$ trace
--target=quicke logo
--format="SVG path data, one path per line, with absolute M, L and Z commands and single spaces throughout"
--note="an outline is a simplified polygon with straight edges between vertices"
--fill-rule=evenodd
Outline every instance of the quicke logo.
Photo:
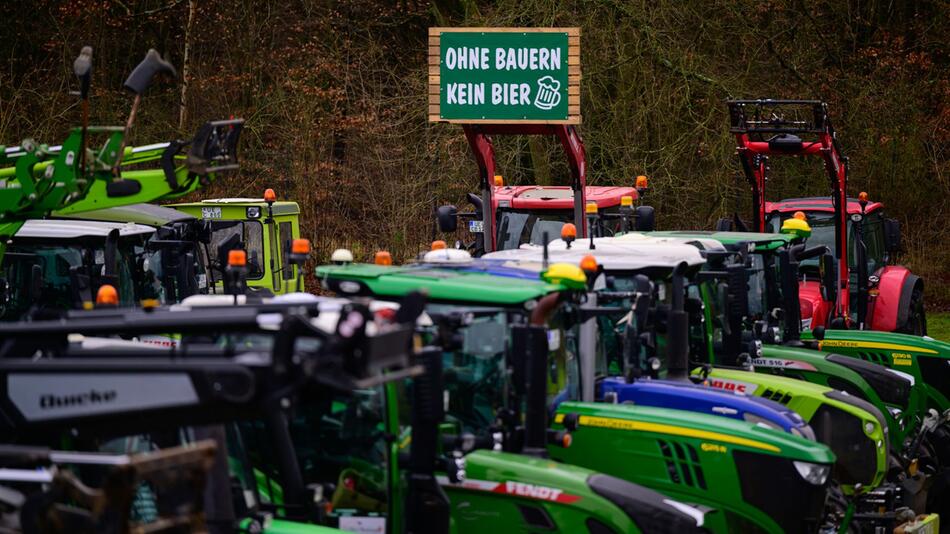
M 112 390 L 98 391 L 93 389 L 88 392 L 59 395 L 53 394 L 45 394 L 40 396 L 39 404 L 41 409 L 51 409 L 109 403 L 115 400 L 117 396 L 117 390 Z

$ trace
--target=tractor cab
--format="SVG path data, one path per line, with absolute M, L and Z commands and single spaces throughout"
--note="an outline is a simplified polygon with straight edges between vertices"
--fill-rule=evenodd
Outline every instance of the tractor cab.
M 494 188 L 495 208 L 497 224 L 496 242 L 499 250 L 515 249 L 524 244 L 543 245 L 542 237 L 545 232 L 554 236 L 559 235 L 565 224 L 574 222 L 573 203 L 573 193 L 568 186 L 501 186 Z M 613 187 L 587 186 L 586 191 L 587 204 L 594 203 L 603 218 L 595 228 L 596 235 L 612 235 L 621 232 L 621 213 L 623 198 L 628 196 L 633 200 L 638 198 L 636 189 L 629 187 Z
M 131 204 L 130 205 L 53 216 L 64 219 L 132 223 L 155 228 L 155 233 L 149 237 L 140 264 L 136 266 L 143 274 L 158 281 L 158 300 L 160 304 L 172 304 L 193 295 L 208 292 L 208 268 L 202 261 L 202 250 L 210 241 L 209 224 L 181 211 L 150 204 Z
M 133 223 L 31 219 L 22 224 L 16 234 L 7 238 L 6 252 L 0 265 L 0 320 L 8 321 L 30 316 L 40 317 L 91 306 L 101 285 L 108 284 L 116 288 L 118 295 L 117 305 L 124 307 L 138 305 L 141 300 L 160 298 L 161 286 L 157 279 L 149 276 L 149 271 L 140 271 L 134 267 L 141 264 L 147 255 L 146 246 L 149 239 L 155 232 L 154 228 Z
M 903 283 L 918 280 L 912 275 L 894 270 L 893 261 L 901 246 L 899 222 L 885 218 L 883 204 L 879 202 L 868 202 L 865 196 L 863 201 L 859 198 L 847 198 L 847 260 L 849 275 L 850 300 L 858 304 L 850 314 L 853 321 L 858 321 L 858 312 L 864 307 L 863 315 L 870 318 L 870 322 L 878 324 L 891 323 L 884 309 L 880 310 L 880 318 L 874 317 L 874 310 L 881 288 L 882 276 L 886 284 L 899 282 Z M 812 231 L 806 242 L 809 247 L 825 246 L 830 251 L 830 258 L 836 261 L 835 246 L 836 226 L 831 199 L 826 196 L 766 202 L 766 231 L 779 232 L 787 219 L 803 216 Z M 821 310 L 825 303 L 821 296 L 821 257 L 815 257 L 801 262 L 803 308 L 812 312 L 817 308 L 819 313 L 809 313 L 804 318 L 810 325 L 812 316 L 822 317 L 828 313 Z M 922 292 L 915 297 L 911 287 L 909 306 L 910 313 L 903 323 L 912 322 L 907 328 L 923 335 L 925 326 L 922 308 Z M 895 279 L 902 273 L 902 280 Z M 866 301 L 861 299 L 864 292 Z
M 861 192 L 857 199 L 847 197 L 849 164 L 830 120 L 826 104 L 820 101 L 780 100 L 729 100 L 730 132 L 735 136 L 738 157 L 752 193 L 752 230 L 758 232 L 779 231 L 787 220 L 802 212 L 813 233 L 808 245 L 822 244 L 828 246 L 828 254 L 803 263 L 801 296 L 803 308 L 810 308 L 813 327 L 852 328 L 926 335 L 926 323 L 922 280 L 904 267 L 890 264 L 900 247 L 900 233 L 897 221 L 883 218 L 883 204 L 869 201 L 867 193 Z M 810 156 L 822 158 L 831 191 L 830 197 L 804 198 L 767 202 L 765 193 L 771 157 Z M 734 222 L 723 219 L 717 225 L 718 229 L 730 229 Z M 746 228 L 736 213 L 734 220 L 739 229 Z M 819 276 L 826 283 L 818 284 Z
M 247 260 L 247 283 L 250 289 L 280 294 L 294 291 L 298 287 L 298 280 L 304 275 L 290 260 L 293 241 L 300 237 L 298 203 L 290 201 L 277 201 L 273 190 L 267 189 L 263 198 L 232 198 L 210 199 L 191 203 L 173 204 L 168 206 L 194 217 L 209 224 L 210 239 L 202 248 L 204 263 L 208 268 L 210 293 L 223 291 L 225 270 L 229 251 L 236 249 L 245 250 Z
M 467 198 L 473 209 L 469 212 L 460 212 L 456 206 L 446 205 L 437 208 L 436 217 L 441 232 L 457 232 L 459 219 L 466 219 L 471 241 L 463 239 L 458 245 L 471 251 L 476 256 L 496 250 L 516 249 L 523 244 L 540 244 L 544 233 L 556 236 L 567 222 L 573 224 L 583 238 L 590 233 L 596 236 L 612 235 L 634 227 L 639 230 L 653 230 L 654 212 L 650 206 L 634 206 L 634 202 L 641 200 L 647 189 L 647 179 L 643 176 L 637 177 L 636 186 L 589 186 L 586 181 L 587 171 L 584 146 L 576 127 L 568 125 L 466 124 L 464 130 L 478 165 L 482 194 L 468 193 Z M 492 137 L 502 135 L 530 135 L 553 136 L 561 143 L 572 175 L 570 185 L 558 186 L 527 185 L 523 186 L 505 185 L 503 177 L 495 172 L 497 168 Z

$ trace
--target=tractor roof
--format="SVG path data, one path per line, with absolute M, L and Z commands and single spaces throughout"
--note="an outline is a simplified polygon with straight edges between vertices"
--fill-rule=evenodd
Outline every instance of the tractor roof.
M 67 219 L 91 220 L 123 223 L 130 222 L 152 226 L 162 226 L 171 222 L 194 220 L 193 216 L 181 211 L 165 207 L 149 204 L 136 204 L 62 215 L 54 215 L 58 218 Z
M 177 209 L 200 216 L 203 218 L 216 218 L 203 216 L 202 208 L 236 208 L 243 209 L 249 207 L 260 207 L 263 214 L 267 207 L 267 202 L 262 198 L 220 198 L 216 199 L 207 199 L 196 202 L 186 203 L 168 204 L 166 207 Z M 273 211 L 274 215 L 291 215 L 300 213 L 298 202 L 288 201 L 275 201 L 273 204 Z
M 15 238 L 38 239 L 69 239 L 95 237 L 105 239 L 112 230 L 118 229 L 121 236 L 147 235 L 155 232 L 154 228 L 133 223 L 123 223 L 96 221 L 32 219 L 26 221 L 16 233 Z
M 785 245 L 794 240 L 794 236 L 776 233 L 740 232 L 696 231 L 662 231 L 652 232 L 648 235 L 660 237 L 674 237 L 686 239 L 694 238 L 713 239 L 725 245 L 732 245 L 745 242 L 751 242 L 755 244 L 757 250 L 773 250 Z
M 594 238 L 595 249 L 589 249 L 589 240 L 577 240 L 569 250 L 563 241 L 557 240 L 549 244 L 549 262 L 560 262 L 578 264 L 583 257 L 591 255 L 608 271 L 646 271 L 658 275 L 665 275 L 679 264 L 685 262 L 691 266 L 700 266 L 706 261 L 696 247 L 680 242 L 665 242 L 661 240 L 633 241 L 623 241 L 617 238 Z M 482 259 L 499 261 L 498 265 L 540 271 L 542 262 L 543 248 L 535 245 L 524 245 L 520 248 L 494 252 L 484 255 Z
M 493 196 L 501 207 L 509 207 L 513 209 L 561 209 L 570 210 L 574 208 L 573 191 L 570 186 L 532 186 L 502 186 L 493 188 Z M 638 197 L 636 189 L 632 187 L 594 186 L 587 186 L 585 192 L 587 202 L 597 202 L 598 208 L 602 209 L 620 205 L 622 196 L 632 196 L 634 200 Z
M 320 265 L 316 270 L 316 274 L 323 284 L 342 294 L 369 294 L 382 298 L 402 297 L 413 291 L 424 290 L 427 294 L 427 298 L 434 301 L 460 301 L 492 305 L 519 305 L 544 296 L 552 292 L 563 290 L 562 286 L 541 281 L 499 277 L 481 273 L 473 273 L 450 268 L 444 268 L 430 265 L 382 266 L 370 264 Z
M 809 197 L 807 198 L 797 198 L 787 199 L 776 202 L 766 202 L 765 213 L 768 214 L 775 212 L 785 213 L 799 211 L 808 211 L 833 212 L 834 208 L 831 201 L 831 197 Z M 847 209 L 849 214 L 853 214 L 862 213 L 858 199 L 854 198 L 848 198 Z M 884 208 L 883 204 L 879 202 L 869 202 L 866 208 L 866 213 L 870 213 Z

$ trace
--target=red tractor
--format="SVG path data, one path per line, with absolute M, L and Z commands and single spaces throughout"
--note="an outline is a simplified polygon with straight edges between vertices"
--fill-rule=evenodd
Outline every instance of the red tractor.
M 923 297 L 923 280 L 904 267 L 891 264 L 900 247 L 900 230 L 898 220 L 884 218 L 883 203 L 870 201 L 864 191 L 856 198 L 847 197 L 848 159 L 843 155 L 824 102 L 799 100 L 733 100 L 728 102 L 730 114 L 730 132 L 735 135 L 739 160 L 752 191 L 753 231 L 778 232 L 786 219 L 803 216 L 811 228 L 809 246 L 825 245 L 829 253 L 803 264 L 800 298 L 801 315 L 806 327 L 853 328 L 903 332 L 919 335 L 927 334 Z M 764 200 L 770 156 L 817 156 L 823 158 L 832 196 L 787 199 L 775 203 Z M 729 228 L 734 221 L 720 220 L 719 229 Z M 736 216 L 734 223 L 744 230 L 742 221 Z
M 439 229 L 444 232 L 456 232 L 459 218 L 468 219 L 468 231 L 474 235 L 473 241 L 465 245 L 476 255 L 496 250 L 516 248 L 525 243 L 541 244 L 545 232 L 552 238 L 560 236 L 562 227 L 568 223 L 574 224 L 581 237 L 588 236 L 588 228 L 593 225 L 593 235 L 606 235 L 625 230 L 628 223 L 643 231 L 653 229 L 654 211 L 650 206 L 633 206 L 633 202 L 641 197 L 647 186 L 645 177 L 638 178 L 637 187 L 586 186 L 586 161 L 583 143 L 574 125 L 551 124 L 470 124 L 463 127 L 478 166 L 481 195 L 469 193 L 467 198 L 474 208 L 472 212 L 460 213 L 454 205 L 440 206 L 436 213 Z M 572 177 L 571 186 L 507 186 L 497 174 L 492 135 L 534 135 L 553 136 L 558 139 L 567 157 Z

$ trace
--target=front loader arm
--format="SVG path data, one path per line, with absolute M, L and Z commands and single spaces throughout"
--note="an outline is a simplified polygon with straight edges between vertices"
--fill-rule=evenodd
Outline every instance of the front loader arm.
M 239 170 L 237 147 L 243 124 L 243 119 L 206 122 L 192 140 L 172 142 L 133 148 L 123 161 L 121 180 L 133 184 L 128 194 L 120 195 L 110 194 L 109 182 L 98 180 L 92 184 L 85 197 L 56 212 L 61 215 L 77 213 L 93 210 L 142 203 L 147 203 L 171 200 L 186 195 L 211 183 L 221 174 Z M 139 167 L 159 160 L 160 168 L 125 170 L 131 167 Z

